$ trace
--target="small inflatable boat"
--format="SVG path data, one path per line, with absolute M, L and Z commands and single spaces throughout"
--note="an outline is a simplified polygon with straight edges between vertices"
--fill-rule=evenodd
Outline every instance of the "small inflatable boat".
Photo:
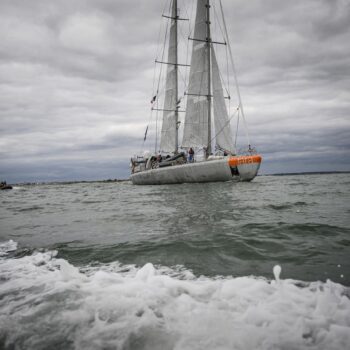
M 0 190 L 7 190 L 12 189 L 12 186 L 11 185 L 7 185 L 6 182 L 2 182 L 1 184 L 0 182 Z

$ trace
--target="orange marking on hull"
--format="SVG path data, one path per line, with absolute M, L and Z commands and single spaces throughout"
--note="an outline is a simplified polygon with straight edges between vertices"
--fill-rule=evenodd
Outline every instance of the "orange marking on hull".
M 233 167 L 244 164 L 261 163 L 262 159 L 263 158 L 259 155 L 254 155 L 250 156 L 237 156 L 231 157 L 228 159 L 228 163 L 230 167 Z

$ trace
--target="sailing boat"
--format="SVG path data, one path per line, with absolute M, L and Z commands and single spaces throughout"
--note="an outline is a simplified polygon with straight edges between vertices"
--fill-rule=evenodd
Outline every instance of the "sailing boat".
M 226 106 L 218 64 L 213 44 L 221 44 L 228 45 L 232 66 L 234 70 L 232 54 L 227 38 L 227 31 L 221 3 L 220 5 L 224 29 L 227 42 L 219 43 L 211 39 L 210 0 L 197 0 L 194 34 L 192 39 L 193 43 L 187 97 L 186 112 L 184 122 L 184 128 L 181 147 L 178 142 L 179 119 L 178 68 L 183 65 L 178 63 L 178 23 L 181 19 L 178 15 L 177 0 L 172 0 L 171 15 L 167 17 L 171 20 L 168 49 L 168 62 L 158 62 L 167 65 L 164 106 L 160 145 L 159 150 L 154 154 L 148 154 L 131 158 L 131 180 L 133 184 L 148 185 L 199 182 L 232 181 L 251 181 L 257 175 L 262 158 L 249 145 L 247 151 L 242 155 L 237 155 L 230 125 L 230 120 Z M 237 80 L 236 85 L 239 102 L 236 112 L 244 116 Z M 213 154 L 212 145 L 215 141 L 216 154 Z M 215 129 L 215 135 L 212 129 L 212 118 Z M 198 156 L 202 151 L 202 159 Z

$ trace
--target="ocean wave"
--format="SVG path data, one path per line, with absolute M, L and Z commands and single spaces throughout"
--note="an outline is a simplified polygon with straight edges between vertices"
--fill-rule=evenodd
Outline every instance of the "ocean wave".
M 14 240 L 10 240 L 5 242 L 0 242 L 0 257 L 2 256 L 6 256 L 10 252 L 16 251 L 18 245 L 17 242 L 13 241 Z
M 13 210 L 20 213 L 21 212 L 28 212 L 33 211 L 46 209 L 43 206 L 33 205 L 32 206 L 24 207 L 13 208 L 15 209 Z
M 26 190 L 25 187 L 21 186 L 13 186 L 13 190 L 24 191 Z
M 57 251 L 38 252 L 16 259 L 3 256 L 0 261 L 0 348 L 8 349 L 151 349 L 305 349 L 345 349 L 350 342 L 350 308 L 349 289 L 332 281 L 307 283 L 289 279 L 280 279 L 278 266 L 274 268 L 275 280 L 253 277 L 197 277 L 183 267 L 158 267 L 148 263 L 141 267 L 133 265 L 123 265 L 117 262 L 93 266 L 87 265 L 79 269 L 64 259 L 57 258 Z M 15 249 L 17 243 L 9 241 L 0 245 L 6 251 Z
M 295 207 L 300 207 L 307 206 L 308 204 L 308 203 L 301 201 L 297 201 L 299 202 L 292 203 L 274 204 L 270 204 L 266 207 L 274 210 L 278 210 L 291 209 Z

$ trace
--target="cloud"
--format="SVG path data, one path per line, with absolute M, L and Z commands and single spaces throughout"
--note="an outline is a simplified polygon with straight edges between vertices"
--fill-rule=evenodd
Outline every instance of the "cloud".
M 128 159 L 140 150 L 146 125 L 151 121 L 146 148 L 153 149 L 152 139 L 155 132 L 155 115 L 150 119 L 149 101 L 155 88 L 153 81 L 154 58 L 160 59 L 163 36 L 167 21 L 160 14 L 169 12 L 169 1 L 85 0 L 48 2 L 44 0 L 25 2 L 18 0 L 3 0 L 0 4 L 0 151 L 0 177 L 10 181 L 58 180 L 126 177 L 128 173 Z M 276 0 L 238 0 L 234 2 L 223 0 L 224 7 L 252 144 L 261 151 L 265 160 L 261 170 L 266 173 L 287 171 L 320 170 L 350 170 L 349 150 L 350 112 L 350 4 L 348 0 L 319 0 L 284 2 Z M 178 1 L 182 17 L 194 17 L 194 8 L 192 1 Z M 178 37 L 185 40 L 188 35 L 188 22 L 183 22 Z M 219 60 L 225 68 L 225 47 L 217 46 Z M 231 73 L 231 108 L 235 107 L 237 102 Z M 182 62 L 186 62 L 187 39 L 180 45 Z M 219 13 L 218 1 L 212 1 L 213 23 Z M 181 94 L 188 71 L 182 70 L 180 80 Z M 239 148 L 245 144 L 244 131 L 241 127 L 239 134 Z M 221 39 L 220 26 L 213 26 L 213 37 Z
M 89 54 L 94 56 L 107 55 L 113 51 L 113 44 L 109 35 L 111 24 L 111 18 L 108 16 L 74 14 L 68 18 L 62 27 L 59 33 L 58 39 L 61 45 L 65 48 L 85 54 Z

